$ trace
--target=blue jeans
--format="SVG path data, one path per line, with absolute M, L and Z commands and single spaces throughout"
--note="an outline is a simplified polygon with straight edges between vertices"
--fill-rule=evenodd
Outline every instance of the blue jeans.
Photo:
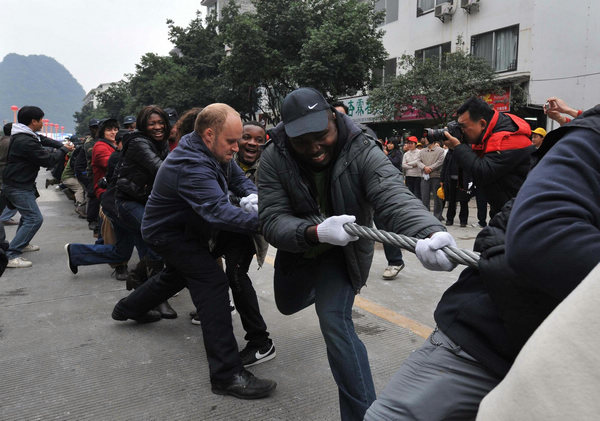
M 141 225 L 144 214 L 145 207 L 141 203 L 133 201 L 126 201 L 117 199 L 116 202 L 119 224 L 131 235 L 136 248 L 137 248 L 140 259 L 147 257 L 151 260 L 158 261 L 162 259 L 156 253 L 152 251 L 142 237 L 141 230 Z
M 11 209 L 7 207 L 6 206 L 0 215 L 0 220 L 1 222 L 5 222 L 9 220 L 16 215 L 17 211 L 17 209 Z
M 276 305 L 281 313 L 290 315 L 314 303 L 327 349 L 327 354 L 332 373 L 338 386 L 341 420 L 362 420 L 367 409 L 375 399 L 375 392 L 366 348 L 356 333 L 352 319 L 352 308 L 355 296 L 347 270 L 344 256 L 341 248 L 337 247 L 313 259 L 305 259 L 298 255 L 278 251 L 275 263 L 275 275 L 274 284 Z
M 43 223 L 43 217 L 36 202 L 36 193 L 34 189 L 22 189 L 4 185 L 3 191 L 7 199 L 11 202 L 21 215 L 20 221 L 14 238 L 10 243 L 7 253 L 8 259 L 12 259 L 20 256 L 24 247 L 28 245 Z
M 134 240 L 127 230 L 116 221 L 112 221 L 113 226 L 116 238 L 116 242 L 113 246 L 97 242 L 94 244 L 80 244 L 76 243 L 70 244 L 69 251 L 72 265 L 79 266 L 92 265 L 106 263 L 110 264 L 112 263 L 116 264 L 126 262 L 129 260 L 133 252 L 134 245 Z

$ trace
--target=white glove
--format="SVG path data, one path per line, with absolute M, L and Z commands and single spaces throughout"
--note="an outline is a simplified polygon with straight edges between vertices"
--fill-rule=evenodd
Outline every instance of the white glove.
M 353 223 L 357 219 L 352 215 L 340 215 L 338 216 L 333 216 L 326 219 L 316 227 L 318 240 L 322 243 L 327 243 L 340 246 L 346 246 L 349 242 L 358 240 L 359 237 L 348 234 L 342 226 L 346 223 Z
M 436 232 L 429 238 L 418 240 L 416 244 L 415 252 L 418 258 L 424 267 L 430 270 L 439 271 L 451 271 L 456 267 L 456 263 L 451 262 L 446 255 L 441 249 L 446 246 L 456 246 L 456 243 L 452 235 L 447 232 Z
M 258 213 L 258 195 L 254 193 L 251 194 L 245 197 L 241 198 L 240 202 L 240 206 L 245 212 L 250 213 Z

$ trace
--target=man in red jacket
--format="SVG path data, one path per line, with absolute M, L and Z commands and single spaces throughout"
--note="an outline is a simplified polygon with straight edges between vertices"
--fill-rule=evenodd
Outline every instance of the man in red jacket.
M 473 96 L 457 109 L 458 121 L 463 134 L 462 142 L 446 132 L 447 141 L 445 143 L 449 149 L 454 149 L 454 157 L 461 168 L 473 177 L 475 186 L 482 190 L 490 205 L 490 217 L 494 216 L 510 198 L 515 197 L 521 184 L 530 167 L 530 156 L 535 150 L 530 141 L 531 131 L 529 124 L 519 117 L 509 114 L 500 113 L 490 108 L 488 104 L 479 98 Z

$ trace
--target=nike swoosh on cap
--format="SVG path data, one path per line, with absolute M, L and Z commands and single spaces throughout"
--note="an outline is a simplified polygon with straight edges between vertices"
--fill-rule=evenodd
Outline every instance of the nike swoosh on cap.
M 311 110 L 315 108 L 318 104 L 318 103 L 313 104 L 315 105 L 309 106 L 307 107 Z

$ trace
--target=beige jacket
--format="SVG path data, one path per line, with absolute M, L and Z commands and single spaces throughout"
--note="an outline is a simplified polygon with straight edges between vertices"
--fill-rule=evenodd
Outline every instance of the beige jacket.
M 548 317 L 534 333 L 522 349 L 504 380 L 484 398 L 480 405 L 477 421 L 521 421 L 542 420 L 546 421 L 585 420 L 600 420 L 600 400 L 597 395 L 600 390 L 600 317 L 600 263 L 580 284 Z
M 428 175 L 432 178 L 439 178 L 441 174 L 441 169 L 445 158 L 444 149 L 436 143 L 432 148 L 428 147 L 421 150 L 419 154 L 419 160 L 417 164 L 422 171 L 425 167 L 430 167 L 433 171 Z
M 420 150 L 414 149 L 415 150 L 410 150 L 404 153 L 402 162 L 403 174 L 410 177 L 422 177 L 422 170 L 418 166 Z

